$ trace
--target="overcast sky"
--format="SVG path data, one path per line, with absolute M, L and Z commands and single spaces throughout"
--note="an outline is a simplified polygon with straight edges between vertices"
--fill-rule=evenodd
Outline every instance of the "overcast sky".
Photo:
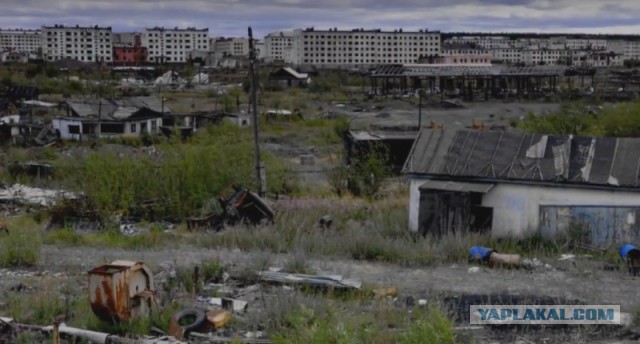
M 640 34 L 640 0 L 634 0 L 177 0 L 171 1 L 147 0 L 0 0 L 0 27 L 5 28 L 38 28 L 41 24 L 90 25 L 112 26 L 115 31 L 138 31 L 147 26 L 184 27 L 188 26 L 209 27 L 211 36 L 246 36 L 247 26 L 253 26 L 255 37 L 262 37 L 268 33 L 283 29 L 313 27 L 323 29 L 336 27 L 340 29 L 365 28 L 393 29 L 402 27 L 405 31 L 422 28 L 445 31 L 496 31 L 619 33 Z

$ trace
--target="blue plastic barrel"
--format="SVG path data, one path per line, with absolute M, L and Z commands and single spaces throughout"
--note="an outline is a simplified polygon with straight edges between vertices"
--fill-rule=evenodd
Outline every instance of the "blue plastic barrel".
M 620 248 L 620 252 L 619 252 L 622 259 L 625 260 L 627 257 L 630 251 L 635 250 L 639 250 L 633 245 L 629 244 L 625 244 Z
M 481 246 L 475 246 L 470 249 L 470 252 L 469 259 L 482 260 L 488 259 L 490 255 L 494 250 L 490 248 L 488 248 Z

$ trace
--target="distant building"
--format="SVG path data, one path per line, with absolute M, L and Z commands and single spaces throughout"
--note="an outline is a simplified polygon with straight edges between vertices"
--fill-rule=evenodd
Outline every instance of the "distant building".
M 80 141 L 95 138 L 107 138 L 117 136 L 140 136 L 146 134 L 160 134 L 160 128 L 163 124 L 163 116 L 170 112 L 169 108 L 165 106 L 163 100 L 153 97 L 133 97 L 114 100 L 103 99 L 91 101 L 66 101 L 67 116 L 52 119 L 52 126 L 60 138 L 64 140 L 76 140 Z
M 441 56 L 441 35 L 439 31 L 420 30 L 416 31 L 404 31 L 400 29 L 392 31 L 383 31 L 378 29 L 370 30 L 361 29 L 345 30 L 332 29 L 326 30 L 308 29 L 295 31 L 293 39 L 295 43 L 291 46 L 298 51 L 293 55 L 294 63 L 300 65 L 311 65 L 323 68 L 356 68 L 381 64 L 393 64 L 416 63 L 423 58 Z
M 53 26 L 43 26 L 42 31 L 41 38 L 43 54 L 46 60 L 53 61 L 67 59 L 71 59 L 83 62 L 97 62 L 112 63 L 112 31 L 111 27 L 100 27 L 98 26 L 86 27 L 77 26 L 71 27 L 60 25 Z
M 265 58 L 269 61 L 288 63 L 298 63 L 297 48 L 299 36 L 296 34 L 302 30 L 296 30 L 294 31 L 282 31 L 271 33 L 266 36 L 264 41 L 266 53 Z
M 0 52 L 36 53 L 40 51 L 41 47 L 41 30 L 27 30 L 17 29 L 15 30 L 0 30 Z
M 142 41 L 141 34 L 131 36 L 132 41 L 120 42 L 113 42 L 113 63 L 119 65 L 138 65 L 145 64 L 147 59 L 147 48 L 142 46 Z
M 140 32 L 116 32 L 112 33 L 112 38 L 113 44 L 120 44 L 135 45 L 136 41 L 141 41 L 142 33 Z
M 249 38 L 233 38 L 219 38 L 215 40 L 214 44 L 213 51 L 223 57 L 236 56 L 240 56 L 249 57 Z
M 199 29 L 193 27 L 184 29 L 174 28 L 155 27 L 153 28 L 147 28 L 143 31 L 142 40 L 142 45 L 148 49 L 147 61 L 151 63 L 186 63 L 192 56 L 194 51 L 210 51 L 208 34 L 209 28 Z

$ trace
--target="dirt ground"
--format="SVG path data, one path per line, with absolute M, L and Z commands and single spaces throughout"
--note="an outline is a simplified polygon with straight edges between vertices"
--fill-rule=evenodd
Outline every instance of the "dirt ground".
M 620 305 L 623 312 L 635 312 L 640 305 L 640 279 L 629 276 L 624 269 L 618 270 L 605 269 L 602 262 L 593 261 L 585 256 L 563 261 L 552 259 L 542 260 L 540 266 L 531 271 L 522 269 L 512 270 L 481 268 L 476 272 L 471 272 L 472 265 L 462 264 L 407 268 L 392 265 L 346 260 L 309 261 L 310 266 L 318 273 L 341 274 L 345 277 L 359 279 L 366 285 L 374 287 L 397 287 L 399 304 L 410 298 L 432 300 L 439 295 L 460 298 L 471 295 L 480 296 L 480 300 L 490 302 L 488 296 L 495 302 L 497 294 L 508 298 L 520 297 L 534 300 L 544 298 L 557 299 L 559 304 L 564 300 L 574 300 L 590 304 L 607 304 Z M 253 267 L 258 253 L 249 253 L 236 250 L 213 250 L 190 247 L 181 247 L 143 251 L 116 249 L 98 250 L 80 247 L 64 248 L 45 246 L 42 253 L 42 262 L 37 271 L 47 271 L 48 276 L 56 276 L 61 280 L 70 277 L 80 279 L 91 268 L 115 259 L 138 260 L 144 261 L 156 272 L 168 264 L 177 267 L 190 267 L 203 261 L 219 260 L 224 263 L 242 267 Z M 629 333 L 618 329 L 603 334 L 585 333 L 569 328 L 530 329 L 525 332 L 501 329 L 491 330 L 485 328 L 462 332 L 461 337 L 470 336 L 478 343 L 621 343 L 632 342 Z M 0 292 L 4 293 L 19 283 L 32 284 L 35 271 L 15 271 L 1 270 L 0 275 Z M 273 266 L 281 266 L 291 257 L 287 255 L 269 255 Z M 462 319 L 457 325 L 464 327 L 470 325 Z

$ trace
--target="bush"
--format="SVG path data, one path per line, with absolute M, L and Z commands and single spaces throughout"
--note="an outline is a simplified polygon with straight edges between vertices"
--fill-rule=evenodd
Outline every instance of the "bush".
M 66 179 L 65 184 L 83 190 L 102 215 L 118 212 L 128 215 L 131 209 L 143 202 L 152 201 L 153 205 L 144 216 L 151 220 L 178 218 L 193 215 L 210 200 L 217 197 L 233 183 L 240 184 L 251 189 L 256 190 L 253 146 L 249 131 L 230 124 L 226 124 L 207 128 L 201 131 L 186 144 L 178 144 L 172 139 L 157 146 L 157 154 L 143 154 L 135 156 L 122 156 L 116 153 L 94 151 L 82 162 L 66 162 L 61 168 L 65 170 Z M 288 172 L 281 161 L 266 152 L 262 155 L 266 167 L 268 192 L 286 194 L 295 189 Z
M 0 234 L 0 267 L 28 267 L 36 265 L 40 257 L 41 240 L 38 226 L 32 219 L 26 218 L 19 218 L 7 223 L 9 233 L 4 233 Z

